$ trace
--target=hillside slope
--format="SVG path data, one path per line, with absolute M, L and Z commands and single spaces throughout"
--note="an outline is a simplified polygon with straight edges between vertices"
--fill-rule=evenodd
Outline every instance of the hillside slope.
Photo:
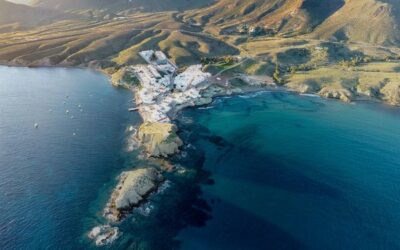
M 30 27 L 42 24 L 48 23 L 56 19 L 69 16 L 69 15 L 52 10 L 45 10 L 47 9 L 28 7 L 30 6 L 16 4 L 2 0 L 0 0 L 0 25 L 13 24 L 16 28 L 21 26 L 26 27 Z
M 343 0 L 329 0 L 322 2 L 319 0 L 254 0 L 250 1 L 232 0 L 220 0 L 216 3 L 208 7 L 187 12 L 183 19 L 199 25 L 215 26 L 222 32 L 234 29 L 241 24 L 247 24 L 255 26 L 261 26 L 275 30 L 281 33 L 293 33 L 295 34 L 307 32 L 320 23 L 337 10 L 343 5 Z
M 400 22 L 400 2 L 397 0 L 347 0 L 344 6 L 331 16 L 318 27 L 312 35 L 314 38 L 323 39 L 332 39 L 347 41 L 353 41 L 387 45 L 396 45 L 400 44 L 400 32 L 399 28 Z
M 97 10 L 101 9 L 106 10 L 121 11 L 131 9 L 135 10 L 153 11 L 151 12 L 158 11 L 183 10 L 201 7 L 213 2 L 213 0 L 197 1 L 199 0 L 32 0 L 31 3 L 34 6 L 45 6 L 51 8 L 62 10 L 72 10 L 93 9 Z
M 202 33 L 174 20 L 171 13 L 137 13 L 121 19 L 106 20 L 102 21 L 94 20 L 90 21 L 85 19 L 66 20 L 19 33 L 0 33 L 0 62 L 5 64 L 39 66 L 62 65 L 78 66 L 95 65 L 101 67 L 117 67 L 142 62 L 138 55 L 138 51 L 150 49 L 162 49 L 178 64 L 185 65 L 199 61 L 201 57 L 239 54 L 238 50 L 230 45 L 218 39 Z

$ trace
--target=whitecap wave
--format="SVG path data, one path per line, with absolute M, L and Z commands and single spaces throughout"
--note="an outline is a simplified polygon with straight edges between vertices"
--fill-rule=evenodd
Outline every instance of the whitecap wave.
M 213 106 L 206 106 L 204 107 L 200 107 L 197 109 L 204 110 L 211 109 L 215 107 Z

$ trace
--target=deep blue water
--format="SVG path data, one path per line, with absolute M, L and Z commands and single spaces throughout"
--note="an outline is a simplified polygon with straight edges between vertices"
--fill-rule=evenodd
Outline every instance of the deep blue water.
M 125 166 L 122 157 L 126 126 L 139 122 L 138 116 L 127 112 L 132 95 L 129 91 L 113 88 L 103 75 L 86 70 L 72 69 L 36 69 L 0 67 L 0 249 L 79 249 L 87 247 L 85 236 L 92 220 L 96 220 L 96 214 L 101 212 L 102 201 L 97 208 L 96 201 L 108 196 L 102 194 L 107 183 L 112 183 Z M 39 129 L 34 128 L 35 123 L 39 123 Z
M 258 95 L 219 99 L 210 106 L 203 109 L 191 109 L 184 112 L 181 118 L 187 125 L 185 134 L 195 147 L 197 152 L 202 151 L 204 155 L 203 170 L 208 171 L 212 180 L 202 187 L 202 197 L 211 208 L 210 214 L 212 218 L 199 227 L 189 227 L 179 234 L 183 249 L 193 250 L 200 249 L 387 249 L 400 249 L 400 110 L 372 103 L 345 104 L 335 101 L 276 92 Z

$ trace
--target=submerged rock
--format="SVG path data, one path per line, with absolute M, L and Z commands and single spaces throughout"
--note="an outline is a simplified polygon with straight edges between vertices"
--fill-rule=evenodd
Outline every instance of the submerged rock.
M 163 181 L 163 177 L 156 169 L 152 168 L 141 168 L 130 171 L 124 172 L 121 174 L 119 182 L 111 196 L 110 200 L 104 212 L 106 218 L 112 221 L 116 221 L 120 220 L 125 212 L 129 212 L 132 208 L 138 206 L 152 191 L 156 190 L 159 184 Z
M 138 130 L 137 136 L 139 141 L 149 155 L 155 157 L 167 157 L 178 152 L 179 152 L 179 147 L 183 145 L 182 140 L 178 137 L 176 133 L 177 129 L 175 125 L 170 123 L 152 123 L 148 122 L 141 125 Z
M 342 88 L 335 88 L 330 86 L 326 86 L 320 90 L 318 94 L 323 97 L 328 98 L 338 99 L 345 102 L 351 102 L 353 95 L 348 89 Z
M 95 227 L 89 232 L 88 237 L 93 240 L 97 246 L 103 246 L 108 245 L 115 241 L 118 238 L 119 234 L 119 229 L 116 227 L 112 227 L 109 225 L 100 225 L 102 226 L 97 226 Z

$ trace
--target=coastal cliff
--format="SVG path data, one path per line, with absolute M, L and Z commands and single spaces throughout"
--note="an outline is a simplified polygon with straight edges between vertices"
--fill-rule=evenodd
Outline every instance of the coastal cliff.
M 156 157 L 167 157 L 178 152 L 179 152 L 179 147 L 183 145 L 182 140 L 178 137 L 176 133 L 177 129 L 175 125 L 170 123 L 156 123 L 146 122 L 141 125 L 138 130 L 137 137 L 142 146 L 144 147 L 149 156 Z

